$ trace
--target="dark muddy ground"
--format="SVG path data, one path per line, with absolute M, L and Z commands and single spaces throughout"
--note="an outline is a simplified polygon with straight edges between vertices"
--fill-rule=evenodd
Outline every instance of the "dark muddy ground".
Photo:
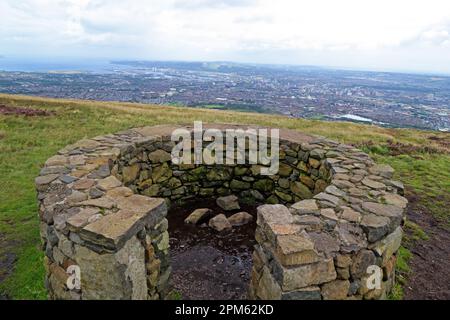
M 441 226 L 437 220 L 424 208 L 418 204 L 418 199 L 416 195 L 410 194 L 408 197 L 409 203 L 407 215 L 410 220 L 420 226 L 426 233 L 429 237 L 429 240 L 419 240 L 415 242 L 412 248 L 409 248 L 413 254 L 409 264 L 412 271 L 404 288 L 404 299 L 409 300 L 437 300 L 450 299 L 450 232 Z
M 202 200 L 186 204 L 181 207 L 172 208 L 168 215 L 169 224 L 171 264 L 173 269 L 171 283 L 173 289 L 181 294 L 182 298 L 187 300 L 208 299 L 214 300 L 219 299 L 229 300 L 246 299 L 252 263 L 252 253 L 255 242 L 254 233 L 256 226 L 256 206 L 247 206 L 241 205 L 241 210 L 226 212 L 216 205 L 215 200 Z M 217 214 L 223 213 L 228 216 L 240 211 L 245 211 L 254 216 L 253 221 L 244 226 L 236 227 L 229 231 L 219 233 L 205 225 L 201 226 L 186 225 L 183 220 L 196 208 L 210 208 Z
M 12 251 L 13 247 L 17 245 L 17 243 L 13 241 L 10 241 L 6 239 L 5 235 L 0 233 L 0 284 L 12 273 L 16 259 L 16 255 Z M 4 293 L 0 291 L 0 300 L 6 300 L 9 298 Z
M 53 114 L 55 113 L 44 110 L 27 108 L 18 107 L 14 107 L 1 104 L 0 105 L 0 114 L 9 115 L 14 115 L 35 116 L 48 116 L 55 115 Z

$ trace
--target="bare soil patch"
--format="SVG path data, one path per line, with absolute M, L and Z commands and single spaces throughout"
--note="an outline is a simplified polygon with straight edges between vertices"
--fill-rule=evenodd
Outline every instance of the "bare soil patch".
M 410 261 L 411 273 L 404 288 L 404 300 L 450 300 L 450 232 L 441 226 L 437 220 L 420 204 L 418 195 L 409 193 L 407 197 L 410 202 L 408 208 L 408 219 L 417 224 L 428 234 L 430 240 L 419 240 L 415 241 L 412 248 L 409 248 L 413 255 Z
M 180 293 L 183 300 L 195 300 L 202 299 L 213 300 L 246 299 L 252 264 L 252 258 L 253 246 L 257 243 L 254 239 L 254 234 L 256 227 L 256 206 L 248 206 L 242 205 L 240 210 L 225 212 L 211 199 L 192 202 L 180 207 L 173 208 L 168 212 L 170 243 L 170 253 L 172 270 L 171 283 L 172 289 Z M 183 220 L 196 208 L 209 208 L 213 210 L 215 215 L 222 213 L 229 216 L 236 212 L 245 211 L 254 216 L 253 222 L 234 228 L 228 231 L 217 232 L 205 225 L 201 226 L 186 225 Z
M 14 107 L 1 104 L 0 105 L 0 114 L 7 115 L 13 115 L 34 116 L 50 116 L 54 115 L 54 112 L 52 112 L 44 110 L 28 108 L 18 107 Z
M 12 273 L 15 263 L 17 259 L 16 255 L 13 252 L 13 247 L 17 246 L 17 242 L 6 239 L 5 235 L 0 233 L 0 245 L 1 243 L 0 250 L 0 284 Z M 9 299 L 7 295 L 1 292 L 0 293 L 0 300 L 5 300 Z

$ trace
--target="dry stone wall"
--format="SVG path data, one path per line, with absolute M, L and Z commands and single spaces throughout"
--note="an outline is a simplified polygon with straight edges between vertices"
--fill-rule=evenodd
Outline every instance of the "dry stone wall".
M 280 131 L 280 169 L 277 175 L 261 177 L 258 165 L 176 165 L 171 162 L 170 153 L 174 145 L 169 136 L 176 127 L 158 126 L 140 128 L 80 141 L 63 149 L 56 155 L 48 160 L 35 182 L 38 193 L 41 234 L 47 271 L 46 284 L 51 299 L 163 299 L 167 293 L 170 273 L 168 222 L 166 218 L 168 206 L 198 197 L 215 197 L 234 193 L 243 202 L 268 203 L 259 207 L 256 234 L 257 245 L 254 252 L 249 298 L 261 299 L 383 299 L 391 289 L 394 281 L 396 255 L 402 236 L 401 226 L 407 201 L 402 197 L 403 187 L 400 182 L 392 180 L 393 170 L 390 166 L 376 164 L 365 154 L 353 147 L 287 130 Z M 379 266 L 382 276 L 381 288 L 367 288 L 368 266 Z M 81 283 L 80 288 L 70 288 L 68 269 L 71 265 L 80 267 Z M 218 129 L 238 128 L 227 125 Z

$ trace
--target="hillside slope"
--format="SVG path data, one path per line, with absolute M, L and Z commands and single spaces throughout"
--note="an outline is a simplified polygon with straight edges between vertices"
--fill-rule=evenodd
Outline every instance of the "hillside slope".
M 61 148 L 80 139 L 145 125 L 154 125 L 166 123 L 191 124 L 196 120 L 213 123 L 241 123 L 288 128 L 323 136 L 360 147 L 380 163 L 388 163 L 396 169 L 396 178 L 405 183 L 407 195 L 410 200 L 408 230 L 401 258 L 398 263 L 401 271 L 397 288 L 393 298 L 402 298 L 401 285 L 407 276 L 406 298 L 448 298 L 450 278 L 447 271 L 450 267 L 448 259 L 450 244 L 450 214 L 447 209 L 450 204 L 450 134 L 406 129 L 390 129 L 344 122 L 327 122 L 288 118 L 272 115 L 125 103 L 50 99 L 33 97 L 5 95 L 0 95 L 0 294 L 12 298 L 44 299 L 45 295 L 43 283 L 43 257 L 39 247 L 37 205 L 33 182 L 45 160 L 57 152 Z

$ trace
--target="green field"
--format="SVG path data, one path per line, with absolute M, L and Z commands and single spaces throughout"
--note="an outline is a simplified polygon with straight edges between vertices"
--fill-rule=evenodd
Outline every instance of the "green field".
M 0 257 L 11 251 L 18 257 L 13 272 L 0 285 L 0 292 L 14 299 L 46 299 L 43 281 L 44 272 L 39 237 L 36 194 L 34 188 L 34 181 L 46 159 L 53 155 L 61 148 L 82 138 L 115 132 L 132 127 L 170 123 L 185 124 L 192 124 L 194 120 L 201 120 L 205 122 L 242 123 L 288 128 L 328 137 L 343 142 L 353 144 L 370 153 L 376 161 L 391 164 L 396 170 L 396 178 L 404 182 L 407 188 L 407 195 L 421 194 L 417 199 L 443 226 L 450 227 L 450 214 L 448 208 L 450 204 L 450 134 L 405 129 L 390 129 L 352 123 L 294 119 L 273 115 L 216 110 L 108 102 L 97 102 L 48 99 L 20 96 L 0 95 L 0 105 L 5 105 L 48 110 L 54 113 L 49 116 L 28 117 L 17 115 L 0 115 L 0 238 L 2 242 L 0 249 Z M 398 263 L 407 264 L 407 258 L 410 253 L 407 249 L 402 249 L 402 257 Z M 395 298 L 401 298 L 401 288 L 397 287 Z M 407 266 L 400 266 L 407 274 Z M 415 232 L 421 233 L 420 227 Z

